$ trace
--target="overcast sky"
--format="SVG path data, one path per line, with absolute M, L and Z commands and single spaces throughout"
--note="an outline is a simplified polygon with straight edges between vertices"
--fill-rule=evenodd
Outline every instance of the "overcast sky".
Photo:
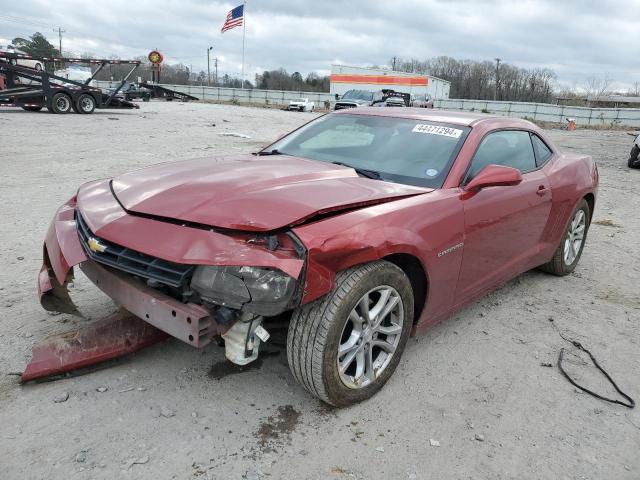
M 384 65 L 393 56 L 424 59 L 440 55 L 481 60 L 499 57 L 504 61 L 522 67 L 546 67 L 555 71 L 561 85 L 581 87 L 588 77 L 609 77 L 615 81 L 613 87 L 624 89 L 640 79 L 640 0 L 374 0 L 249 0 L 246 9 L 246 70 L 251 81 L 255 72 L 282 66 L 290 72 L 299 71 L 305 74 L 312 70 L 327 73 L 332 63 L 352 65 Z M 229 9 L 240 4 L 207 0 L 19 0 L 0 0 L 0 43 L 41 30 L 56 46 L 59 38 L 52 28 L 60 26 L 66 31 L 63 35 L 63 49 L 105 57 L 114 54 L 124 58 L 148 54 L 151 49 L 160 48 L 168 62 L 191 64 L 195 70 L 206 69 L 206 48 L 212 45 L 219 60 L 219 71 L 239 75 L 241 69 L 242 27 L 221 34 L 220 30 Z

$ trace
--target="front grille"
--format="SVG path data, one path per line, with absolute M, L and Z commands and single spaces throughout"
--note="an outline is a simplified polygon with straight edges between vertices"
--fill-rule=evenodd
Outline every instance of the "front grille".
M 195 267 L 191 265 L 187 265 L 170 262 L 132 250 L 97 237 L 93 234 L 80 214 L 76 211 L 76 222 L 81 244 L 89 258 L 95 261 L 112 267 L 147 279 L 154 280 L 173 287 L 182 287 L 191 275 Z M 96 251 L 88 246 L 90 241 L 97 242 L 101 251 Z
M 336 103 L 335 106 L 335 110 L 345 109 L 350 108 L 356 108 L 357 106 L 357 104 L 349 103 Z

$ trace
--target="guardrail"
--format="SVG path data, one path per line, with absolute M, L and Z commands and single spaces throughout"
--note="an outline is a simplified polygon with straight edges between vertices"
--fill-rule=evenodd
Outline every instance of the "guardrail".
M 163 87 L 192 95 L 202 100 L 227 101 L 242 103 L 250 103 L 280 105 L 287 105 L 292 100 L 300 98 L 306 98 L 315 103 L 316 107 L 324 107 L 324 101 L 330 101 L 334 98 L 331 94 L 324 92 L 307 92 L 252 89 L 246 89 L 189 85 L 159 84 Z M 111 88 L 114 84 L 113 82 L 97 81 L 97 86 L 101 88 Z
M 575 119 L 577 125 L 590 126 L 617 126 L 640 127 L 640 109 L 622 108 L 592 108 L 557 105 L 541 103 L 493 101 L 456 99 L 441 99 L 434 102 L 435 107 L 450 110 L 457 110 L 474 111 L 541 121 L 561 123 L 566 123 L 567 118 Z
M 622 108 L 593 108 L 566 106 L 540 103 L 493 101 L 458 99 L 439 99 L 434 101 L 434 107 L 449 110 L 459 110 L 474 111 L 541 121 L 560 123 L 565 123 L 567 118 L 575 119 L 577 125 L 590 126 L 615 126 L 640 127 L 640 109 Z M 331 94 L 324 92 L 304 92 L 232 88 L 189 85 L 181 85 L 161 84 L 161 86 L 192 95 L 203 100 L 226 101 L 245 103 L 280 105 L 286 105 L 292 100 L 299 98 L 308 98 L 318 107 L 323 107 L 326 101 L 333 103 L 334 98 Z M 104 88 L 115 86 L 113 82 L 96 81 L 97 86 Z

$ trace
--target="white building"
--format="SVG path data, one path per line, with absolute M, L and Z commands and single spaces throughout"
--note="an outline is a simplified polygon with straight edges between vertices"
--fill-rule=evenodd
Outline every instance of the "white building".
M 382 68 L 368 68 L 338 65 L 331 65 L 330 94 L 342 95 L 349 90 L 359 90 L 378 91 L 382 89 L 392 89 L 400 92 L 414 94 L 428 94 L 434 99 L 449 99 L 450 82 L 431 76 L 400 72 Z

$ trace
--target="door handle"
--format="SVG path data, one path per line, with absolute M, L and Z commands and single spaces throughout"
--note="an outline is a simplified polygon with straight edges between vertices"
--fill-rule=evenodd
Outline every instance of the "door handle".
M 544 185 L 540 185 L 536 193 L 540 196 L 543 196 L 547 194 L 548 190 Z

